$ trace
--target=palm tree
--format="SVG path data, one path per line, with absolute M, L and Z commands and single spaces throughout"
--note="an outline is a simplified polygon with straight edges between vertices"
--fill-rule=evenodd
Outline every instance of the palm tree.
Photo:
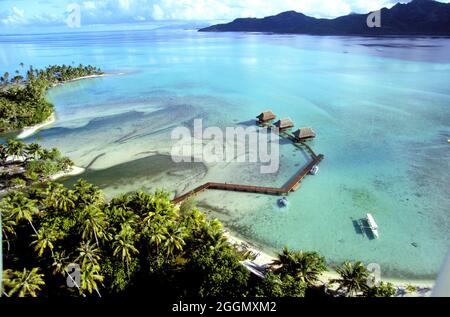
M 65 157 L 61 159 L 58 164 L 61 169 L 65 171 L 67 171 L 69 170 L 75 165 L 74 162 L 70 159 L 66 157 Z
M 25 149 L 27 153 L 27 156 L 36 160 L 41 156 L 43 152 L 43 148 L 38 144 L 36 143 L 32 143 L 28 145 L 27 145 Z
M 210 221 L 203 221 L 200 223 L 201 227 L 202 237 L 201 241 L 206 241 L 216 249 L 220 249 L 224 247 L 228 246 L 226 238 L 223 233 L 223 228 L 221 224 L 218 220 L 214 220 Z
M 167 226 L 160 222 L 156 222 L 156 221 L 151 223 L 147 223 L 143 231 L 144 235 L 148 237 L 149 237 L 150 243 L 151 244 L 155 244 L 156 246 L 156 252 L 159 253 L 159 247 L 163 241 L 165 241 L 167 237 L 168 233 Z
M 139 253 L 139 252 L 134 245 L 134 239 L 135 233 L 131 226 L 127 224 L 122 226 L 120 233 L 115 236 L 115 240 L 113 243 L 113 255 L 122 258 L 120 259 L 126 263 L 127 270 L 129 276 L 129 264 L 132 260 L 132 256 Z
M 367 284 L 369 276 L 369 274 L 365 266 L 360 262 L 356 262 L 354 263 L 346 261 L 341 267 L 337 268 L 337 272 L 341 278 L 332 280 L 331 282 L 340 284 L 338 290 L 345 290 L 346 296 L 354 296 L 361 292 L 367 291 L 369 287 Z
M 82 179 L 81 179 L 74 185 L 74 193 L 77 197 L 77 205 L 82 206 L 86 206 L 90 205 L 99 206 L 104 203 L 104 198 L 101 190 L 97 187 L 89 183 Z
M 1 164 L 4 165 L 5 165 L 7 159 L 9 155 L 8 152 L 7 148 L 4 144 L 0 144 L 0 156 Z
M 33 200 L 27 198 L 23 193 L 19 192 L 12 192 L 7 197 L 2 200 L 4 210 L 8 213 L 14 218 L 16 223 L 18 223 L 23 220 L 27 220 L 36 235 L 38 234 L 32 222 L 32 218 L 34 213 L 38 211 Z
M 283 275 L 290 275 L 299 280 L 306 283 L 309 287 L 318 282 L 321 274 L 326 270 L 325 259 L 315 252 L 291 252 L 286 246 L 282 253 L 278 255 L 278 260 L 274 261 L 274 264 L 280 266 L 280 267 L 274 271 Z
M 82 267 L 80 276 L 81 278 L 81 285 L 80 285 L 82 290 L 87 290 L 91 295 L 94 290 L 95 290 L 100 298 L 102 296 L 101 295 L 98 289 L 98 285 L 97 282 L 101 283 L 104 279 L 104 278 L 100 273 L 100 266 L 89 263 L 88 263 Z
M 15 75 L 17 76 L 14 76 L 12 80 L 15 81 L 13 82 L 17 84 L 19 83 L 24 79 L 23 76 L 19 75 Z
M 100 255 L 101 251 L 95 244 L 91 244 L 89 241 L 85 242 L 84 240 L 76 250 L 79 254 L 79 255 L 76 259 L 76 261 L 81 263 L 83 266 L 89 263 L 94 264 L 92 265 L 97 265 L 99 260 L 100 260 Z
M 75 203 L 73 201 L 74 197 L 72 191 L 70 190 L 64 189 L 66 190 L 61 191 L 59 195 L 58 194 L 57 205 L 58 210 L 64 211 L 68 211 L 75 207 Z
M 63 276 L 67 275 L 71 280 L 82 296 L 85 297 L 80 287 L 75 280 L 67 270 L 67 268 L 70 264 L 70 260 L 68 256 L 66 256 L 65 251 L 61 251 L 63 252 L 55 252 L 53 256 L 53 261 L 52 265 L 53 269 L 53 275 L 60 274 Z
M 24 297 L 28 296 L 37 297 L 38 292 L 41 290 L 41 286 L 46 285 L 43 279 L 44 275 L 39 273 L 39 268 L 34 268 L 30 271 L 26 270 L 28 269 L 23 269 L 23 272 L 13 271 L 9 269 L 5 271 L 4 276 L 4 281 L 5 287 L 9 288 L 8 296 L 12 296 L 16 294 L 20 297 Z
M 30 244 L 35 246 L 34 250 L 38 252 L 38 256 L 42 256 L 46 249 L 48 249 L 51 251 L 52 257 L 54 256 L 53 251 L 54 247 L 53 243 L 57 240 L 56 237 L 55 233 L 48 229 L 41 227 L 38 231 L 38 233 L 32 236 L 36 239 Z
M 181 228 L 181 227 L 176 228 L 175 229 L 173 225 L 168 227 L 168 232 L 164 243 L 164 247 L 166 248 L 167 255 L 168 257 L 173 255 L 175 250 L 182 251 L 183 247 L 186 243 L 185 243 L 184 239 L 186 235 L 185 232 L 185 228 Z
M 12 236 L 16 235 L 15 229 L 16 223 L 10 213 L 6 213 L 8 212 L 2 208 L 1 213 L 1 224 L 4 241 L 6 241 L 7 247 L 7 252 L 6 256 L 8 256 L 10 249 L 10 244 L 9 239 L 10 241 L 10 235 Z
M 14 140 L 10 139 L 12 140 L 8 140 L 6 146 L 7 152 L 9 156 L 12 156 L 14 162 L 16 160 L 16 156 L 18 158 L 21 156 L 23 156 L 25 147 L 25 143 L 24 143 L 20 141 Z
M 34 81 L 35 77 L 35 72 L 32 65 L 30 65 L 29 70 L 27 72 L 27 81 L 30 82 Z
M 59 159 L 61 156 L 61 154 L 59 150 L 55 148 L 50 149 L 52 150 L 44 149 L 43 150 L 41 155 L 41 159 L 46 160 L 50 160 L 54 161 Z
M 53 269 L 53 274 L 60 274 L 64 275 L 67 273 L 66 268 L 68 266 L 69 262 L 69 258 L 70 257 L 66 256 L 65 251 L 61 251 L 63 252 L 55 252 L 53 255 L 53 261 L 52 265 Z
M 66 212 L 71 211 L 75 206 L 74 199 L 75 201 L 75 196 L 72 191 L 67 189 L 61 184 L 56 184 L 53 190 L 50 194 L 46 199 L 46 204 L 52 207 L 56 210 Z
M 3 76 L 5 84 L 7 84 L 9 79 L 10 74 L 7 72 L 5 72 Z
M 87 205 L 80 214 L 80 218 L 82 223 L 81 227 L 82 233 L 82 238 L 86 240 L 94 238 L 98 247 L 99 245 L 99 238 L 103 238 L 108 239 L 108 234 L 106 230 L 108 226 L 108 222 L 105 213 L 98 208 L 91 205 Z

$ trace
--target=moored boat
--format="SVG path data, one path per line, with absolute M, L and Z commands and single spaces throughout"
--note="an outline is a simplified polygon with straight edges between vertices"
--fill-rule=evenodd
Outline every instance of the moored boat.
M 278 200 L 278 205 L 281 207 L 287 207 L 289 203 L 289 202 L 287 198 L 288 197 L 284 197 Z
M 317 174 L 319 171 L 319 167 L 316 165 L 311 169 L 310 174 L 313 175 L 317 175 Z
M 368 213 L 367 216 L 367 220 L 366 218 L 369 228 L 371 230 L 374 236 L 378 239 L 379 237 L 378 226 L 372 214 Z

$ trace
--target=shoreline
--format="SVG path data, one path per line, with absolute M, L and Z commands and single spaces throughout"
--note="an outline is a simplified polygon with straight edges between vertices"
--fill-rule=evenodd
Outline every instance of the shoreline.
M 54 84 L 51 87 L 51 88 L 69 83 L 78 81 L 86 79 L 100 78 L 102 77 L 111 76 L 114 74 L 108 74 L 104 73 L 102 74 L 97 74 L 84 76 L 72 79 Z
M 115 76 L 119 76 L 127 74 L 122 72 L 120 73 L 106 73 L 90 75 L 80 77 L 57 83 L 52 85 L 50 88 L 52 88 L 63 85 L 67 83 L 69 83 L 87 79 L 102 78 L 102 77 Z
M 68 171 L 63 171 L 55 174 L 50 177 L 51 180 L 54 181 L 59 179 L 62 178 L 70 176 L 75 176 L 83 174 L 85 172 L 85 168 L 80 167 L 76 166 L 74 166 Z
M 382 282 L 392 283 L 397 291 L 396 297 L 426 297 L 430 295 L 435 282 L 431 280 L 405 280 L 390 278 L 382 278 Z M 267 253 L 260 248 L 249 242 L 232 234 L 229 230 L 225 230 L 224 234 L 230 244 L 237 248 L 241 248 L 249 251 L 257 257 L 252 262 L 260 266 L 268 266 L 277 258 Z M 321 284 L 329 284 L 331 280 L 339 278 L 339 273 L 329 269 L 321 275 L 319 279 Z M 408 286 L 412 286 L 416 288 L 415 292 L 406 293 L 406 289 Z
M 48 119 L 41 123 L 33 126 L 30 126 L 22 128 L 21 132 L 16 136 L 16 138 L 21 140 L 29 137 L 33 135 L 40 130 L 56 122 L 56 117 L 55 110 Z M 57 86 L 63 85 L 67 83 L 73 82 L 86 79 L 98 78 L 102 77 L 111 76 L 115 74 L 110 74 L 102 73 L 104 74 L 99 74 L 84 76 L 66 81 L 52 85 L 50 88 L 53 88 Z M 122 73 L 117 74 L 121 76 Z
M 46 120 L 42 123 L 33 126 L 25 127 L 22 130 L 16 137 L 18 139 L 25 139 L 31 136 L 40 130 L 56 122 L 56 116 L 54 111 L 47 120 Z

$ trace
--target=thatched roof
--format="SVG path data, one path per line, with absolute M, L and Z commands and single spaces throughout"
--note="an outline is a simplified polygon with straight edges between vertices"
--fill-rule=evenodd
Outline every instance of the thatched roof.
M 294 137 L 298 139 L 304 139 L 315 138 L 316 136 L 316 134 L 312 128 L 303 128 L 299 129 L 293 133 Z
M 276 122 L 275 125 L 277 127 L 280 129 L 288 129 L 294 127 L 294 124 L 291 119 L 287 118 L 283 119 L 282 119 Z
M 276 118 L 276 115 L 272 113 L 273 112 L 269 110 L 262 113 L 257 117 L 260 121 L 265 122 L 273 120 Z

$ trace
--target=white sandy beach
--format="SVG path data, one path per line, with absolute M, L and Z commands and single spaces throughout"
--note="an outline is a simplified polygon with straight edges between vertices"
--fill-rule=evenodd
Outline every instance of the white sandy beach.
M 253 260 L 254 263 L 260 266 L 264 266 L 272 264 L 276 259 L 276 258 L 265 253 L 252 246 L 250 243 L 241 239 L 231 235 L 227 230 L 224 234 L 229 242 L 229 243 L 239 248 L 240 248 L 245 245 L 245 249 L 249 251 L 256 256 L 255 260 Z
M 21 133 L 17 136 L 17 139 L 25 139 L 29 137 L 38 131 L 46 127 L 51 125 L 56 121 L 56 117 L 54 113 L 44 122 L 33 126 L 23 128 Z
M 56 119 L 55 113 L 53 113 L 45 122 L 32 126 L 23 128 L 22 130 L 16 138 L 19 139 L 25 139 L 31 136 L 40 130 L 55 123 Z M 77 78 L 70 80 L 57 84 L 53 86 L 62 85 L 66 83 L 73 82 L 86 79 L 98 78 L 103 77 L 115 75 L 122 75 L 125 73 L 112 74 L 104 74 L 94 75 L 90 75 Z
M 126 74 L 124 73 L 102 73 L 104 74 L 100 74 L 84 76 L 73 79 L 58 83 L 53 85 L 54 86 L 64 85 L 66 83 L 74 82 L 87 79 L 99 78 L 103 77 L 112 76 L 118 76 Z
M 107 76 L 110 74 L 100 74 L 96 75 L 91 75 L 79 77 L 71 80 L 65 81 L 59 84 L 61 84 L 68 83 L 77 81 L 87 79 L 94 78 L 98 78 Z
M 64 177 L 71 176 L 75 176 L 84 173 L 85 169 L 81 167 L 73 166 L 69 171 L 65 172 L 60 172 L 50 177 L 51 180 L 56 180 Z

